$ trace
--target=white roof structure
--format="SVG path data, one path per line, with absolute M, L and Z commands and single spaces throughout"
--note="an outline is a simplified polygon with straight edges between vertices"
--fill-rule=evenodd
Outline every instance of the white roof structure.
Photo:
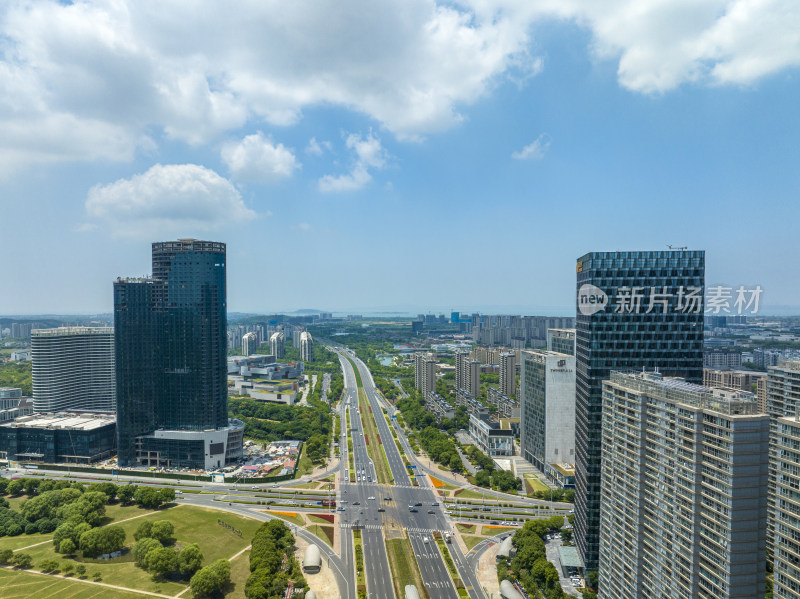
M 524 599 L 521 593 L 513 586 L 511 582 L 507 580 L 503 580 L 500 584 L 500 592 L 501 596 L 505 599 Z
M 504 556 L 505 557 L 509 557 L 511 552 L 512 544 L 512 536 L 508 536 L 507 538 L 502 541 L 498 550 L 498 557 Z
M 415 585 L 405 585 L 405 599 L 420 599 L 420 595 Z
M 310 544 L 306 550 L 304 555 L 303 562 L 303 568 L 321 568 L 322 563 L 319 549 L 315 544 Z

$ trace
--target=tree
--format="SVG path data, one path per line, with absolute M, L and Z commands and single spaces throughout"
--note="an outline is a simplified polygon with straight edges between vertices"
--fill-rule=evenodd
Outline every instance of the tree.
M 65 563 L 61 569 L 65 575 L 70 575 L 73 570 L 75 569 L 75 565 L 69 562 L 65 562 Z
M 146 560 L 147 570 L 152 573 L 154 577 L 162 577 L 177 569 L 178 565 L 177 553 L 172 548 L 164 547 L 160 547 L 148 552 Z
M 58 552 L 63 554 L 68 555 L 74 554 L 76 547 L 75 543 L 69 538 L 65 538 L 61 543 L 58 548 Z
M 150 536 L 163 544 L 167 544 L 173 540 L 172 535 L 174 531 L 174 526 L 169 520 L 161 520 L 154 523 L 151 528 L 151 532 Z
M 189 576 L 193 574 L 202 567 L 202 564 L 204 557 L 200 549 L 198 544 L 194 543 L 187 546 L 181 550 L 178 556 L 178 569 L 183 576 Z
M 91 530 L 91 526 L 84 522 L 77 524 L 73 522 L 66 522 L 56 527 L 53 538 L 53 543 L 56 550 L 59 550 L 62 542 L 66 539 L 71 539 L 73 543 L 77 548 L 81 535 L 90 530 Z
M 80 538 L 79 545 L 85 556 L 90 557 L 111 553 L 120 550 L 124 545 L 126 534 L 124 530 L 121 526 L 107 526 L 100 528 L 92 529 L 82 534 Z
M 83 564 L 77 564 L 75 568 L 76 575 L 79 577 L 83 577 L 86 573 L 87 567 Z
M 118 487 L 117 496 L 122 504 L 129 504 L 133 500 L 137 487 L 131 484 Z
M 453 454 L 450 459 L 449 466 L 452 471 L 457 472 L 461 472 L 463 469 L 463 464 L 458 454 Z
M 590 571 L 586 578 L 588 585 L 592 588 L 597 588 L 599 576 L 597 571 Z
M 160 543 L 154 539 L 147 537 L 136 542 L 132 548 L 132 552 L 136 565 L 147 569 L 147 559 L 150 552 L 161 547 Z
M 13 559 L 13 563 L 19 568 L 23 569 L 27 569 L 31 567 L 33 563 L 33 557 L 29 554 L 22 553 L 20 554 L 15 554 Z
M 23 488 L 23 483 L 18 480 L 12 480 L 7 486 L 6 490 L 9 495 L 16 496 L 22 492 Z
M 141 522 L 134 533 L 134 538 L 137 542 L 145 538 L 152 538 L 152 531 L 153 523 L 149 521 Z
M 202 595 L 209 595 L 221 591 L 230 581 L 230 563 L 224 559 L 218 559 L 210 565 L 203 568 L 193 575 L 190 581 L 191 590 L 195 596 Z
M 13 551 L 10 549 L 4 549 L 0 551 L 0 565 L 7 565 L 12 563 L 13 557 Z
M 136 503 L 143 507 L 153 509 L 157 509 L 166 503 L 174 501 L 175 497 L 175 493 L 173 489 L 164 488 L 158 489 L 147 487 L 138 487 L 134 493 L 134 499 Z

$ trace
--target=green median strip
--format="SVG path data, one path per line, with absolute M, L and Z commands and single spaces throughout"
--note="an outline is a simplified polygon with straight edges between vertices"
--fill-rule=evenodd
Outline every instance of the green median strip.
M 408 584 L 414 584 L 420 592 L 420 596 L 425 596 L 427 595 L 412 548 L 407 538 L 401 539 L 393 539 L 385 541 L 390 567 L 392 574 L 392 579 L 396 597 L 405 597 L 404 587 Z

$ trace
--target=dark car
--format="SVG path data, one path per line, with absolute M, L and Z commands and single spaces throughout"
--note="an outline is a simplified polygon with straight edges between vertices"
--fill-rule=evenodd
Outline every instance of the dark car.
M 360 505 L 360 502 L 356 501 L 352 503 L 354 504 L 352 505 Z
M 413 505 L 418 506 L 422 506 L 422 502 L 417 502 Z
M 428 510 L 427 513 L 430 514 L 435 514 L 435 511 L 433 510 Z

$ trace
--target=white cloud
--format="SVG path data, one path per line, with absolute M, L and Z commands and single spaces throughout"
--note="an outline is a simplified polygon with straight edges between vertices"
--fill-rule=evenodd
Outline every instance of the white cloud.
M 213 171 L 195 164 L 170 165 L 157 164 L 144 173 L 106 185 L 97 185 L 90 189 L 85 206 L 89 223 L 82 226 L 82 230 L 90 230 L 91 224 L 109 228 L 114 235 L 152 238 L 158 235 L 184 236 L 211 232 L 255 218 L 256 214 L 245 206 L 240 194 L 230 182 Z
M 222 159 L 227 165 L 234 177 L 241 180 L 255 182 L 268 182 L 290 177 L 301 166 L 292 151 L 281 144 L 274 145 L 270 139 L 259 133 L 247 136 L 239 142 L 224 144 L 221 154 Z
M 379 139 L 370 131 L 365 137 L 358 134 L 349 134 L 346 140 L 346 147 L 355 153 L 355 158 L 350 172 L 339 176 L 327 175 L 319 180 L 318 187 L 321 192 L 332 192 L 353 191 L 363 188 L 371 179 L 370 169 L 379 170 L 386 164 L 386 154 Z
M 483 0 L 466 1 L 477 13 L 502 14 L 525 23 L 536 23 L 548 18 L 571 20 L 591 31 L 593 38 L 591 52 L 598 60 L 618 60 L 618 80 L 623 87 L 642 93 L 664 93 L 686 83 L 709 84 L 751 84 L 766 76 L 800 65 L 800 5 L 794 0 L 627 0 L 505 0 L 488 3 Z
M 551 143 L 551 139 L 549 135 L 543 132 L 535 141 L 518 151 L 512 153 L 512 158 L 519 160 L 534 159 L 538 160 L 543 158 Z
M 307 231 L 311 230 L 312 226 L 309 223 L 305 222 L 301 222 L 297 224 L 297 228 L 303 231 Z
M 324 152 L 324 150 L 331 151 L 332 149 L 331 143 L 327 141 L 318 142 L 313 136 L 305 149 L 305 153 L 316 156 L 321 156 Z
M 751 84 L 763 77 L 800 65 L 800 4 L 795 0 L 464 0 L 438 3 L 434 0 L 320 0 L 314 3 L 239 2 L 234 10 L 218 2 L 139 2 L 132 0 L 85 0 L 71 3 L 48 0 L 8 0 L 0 5 L 0 164 L 7 173 L 27 164 L 69 160 L 127 161 L 162 136 L 192 144 L 217 143 L 228 133 L 256 122 L 285 127 L 297 123 L 307 107 L 335 106 L 367 116 L 400 139 L 416 139 L 454 126 L 463 119 L 461 110 L 488 94 L 504 79 L 524 80 L 542 70 L 542 59 L 533 52 L 532 33 L 554 19 L 569 20 L 592 32 L 591 53 L 599 60 L 617 60 L 619 84 L 634 91 L 663 93 L 688 82 L 699 84 Z

